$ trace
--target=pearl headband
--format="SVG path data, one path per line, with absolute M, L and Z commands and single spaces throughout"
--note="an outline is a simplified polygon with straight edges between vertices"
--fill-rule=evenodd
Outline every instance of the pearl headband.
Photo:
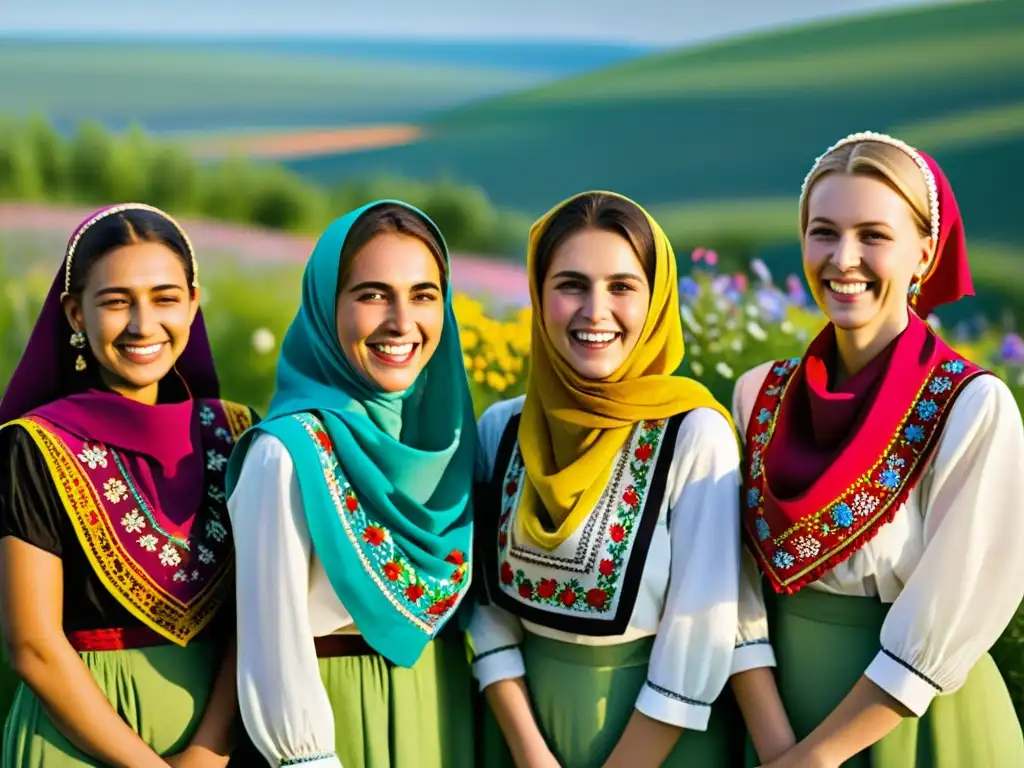
M 889 135 L 868 131 L 851 134 L 834 144 L 816 159 L 811 169 L 803 181 L 800 198 L 800 209 L 803 209 L 809 182 L 821 162 L 835 150 L 852 143 L 869 142 L 883 143 L 898 148 L 910 157 L 917 165 L 923 174 L 927 187 L 929 203 L 931 236 L 937 246 L 939 241 L 940 227 L 940 216 L 937 185 L 933 171 L 919 152 L 905 143 Z
M 174 226 L 184 241 L 188 251 L 193 272 L 192 288 L 198 286 L 198 269 L 193 247 L 183 228 L 167 213 L 155 207 L 141 203 L 125 203 L 108 208 L 99 212 L 80 226 L 73 236 L 68 246 L 67 251 L 65 273 L 65 293 L 70 292 L 71 273 L 73 258 L 77 247 L 83 235 L 94 225 L 107 217 L 131 210 L 139 210 L 154 213 L 164 218 Z

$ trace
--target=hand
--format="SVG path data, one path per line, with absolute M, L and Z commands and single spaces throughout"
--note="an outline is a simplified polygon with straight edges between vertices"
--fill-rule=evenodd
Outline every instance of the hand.
M 181 752 L 163 758 L 166 763 L 174 768 L 224 768 L 229 761 L 229 757 L 218 754 L 204 747 L 190 745 Z
M 525 753 L 522 757 L 521 761 L 517 761 L 517 768 L 562 768 L 551 751 L 546 746 L 541 749 Z
M 798 744 L 783 755 L 758 768 L 839 768 L 840 762 L 834 759 L 822 748 L 810 749 L 803 745 Z

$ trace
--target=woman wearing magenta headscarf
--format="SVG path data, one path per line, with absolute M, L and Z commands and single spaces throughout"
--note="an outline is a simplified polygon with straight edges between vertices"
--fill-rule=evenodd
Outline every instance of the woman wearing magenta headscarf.
M 218 399 L 218 381 L 199 306 L 196 261 L 185 232 L 165 213 L 143 204 L 125 204 L 99 210 L 75 230 L 26 350 L 0 402 L 0 558 L 4 642 L 11 664 L 21 680 L 4 728 L 3 768 L 105 764 L 122 766 L 223 765 L 228 761 L 236 705 L 231 611 L 233 550 L 225 505 L 224 469 L 234 441 L 254 421 L 250 409 Z
M 348 768 L 425 768 L 473 766 L 473 696 L 464 643 L 441 632 L 460 605 L 470 582 L 471 496 L 476 430 L 456 322 L 451 305 L 448 253 L 439 230 L 422 212 L 397 201 L 377 201 L 334 221 L 318 240 L 303 277 L 302 304 L 283 341 L 275 395 L 267 419 L 242 439 L 231 457 L 228 474 L 229 508 L 238 549 L 239 705 L 247 733 L 271 765 L 344 766 Z
M 934 159 L 890 136 L 866 132 L 845 137 L 817 160 L 805 182 L 800 208 L 804 269 L 814 298 L 830 322 L 801 358 L 761 365 L 738 380 L 734 402 L 736 422 L 746 428 L 748 460 L 742 500 L 751 576 L 759 568 L 776 595 L 770 646 L 765 610 L 753 578 L 741 607 L 740 637 L 778 664 L 779 692 L 798 744 L 769 766 L 868 766 L 886 768 L 1024 765 L 1024 739 L 1005 684 L 988 652 L 1024 599 L 1024 520 L 1019 513 L 1024 492 L 1024 436 L 1019 409 L 1005 384 L 946 346 L 924 321 L 933 308 L 973 293 L 961 217 L 949 182 Z M 745 712 L 748 723 L 780 719 L 763 708 Z

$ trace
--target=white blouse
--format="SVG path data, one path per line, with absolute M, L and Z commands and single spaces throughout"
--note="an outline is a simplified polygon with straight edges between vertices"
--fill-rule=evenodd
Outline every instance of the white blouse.
M 525 676 L 521 645 L 527 632 L 569 643 L 584 645 L 615 645 L 655 635 L 647 683 L 639 694 L 635 708 L 653 719 L 688 729 L 706 730 L 711 708 L 732 672 L 774 664 L 766 632 L 738 648 L 736 631 L 740 559 L 739 496 L 739 453 L 735 435 L 728 422 L 712 409 L 700 408 L 683 419 L 673 445 L 664 445 L 672 454 L 661 505 L 642 569 L 636 598 L 624 632 L 610 637 L 567 631 L 572 614 L 558 605 L 534 601 L 529 607 L 563 626 L 561 630 L 519 617 L 493 603 L 475 606 L 469 631 L 474 657 L 473 671 L 482 689 L 498 681 Z M 584 529 L 601 530 L 587 519 L 565 543 L 549 553 L 519 540 L 511 552 L 528 553 L 516 563 L 536 590 L 543 580 L 552 585 L 583 582 L 584 592 L 599 568 L 600 554 L 590 556 L 590 571 L 563 569 L 551 564 L 554 557 L 570 562 L 581 550 Z M 480 450 L 476 470 L 477 482 L 487 482 L 495 472 L 505 473 L 507 468 L 494 466 L 504 430 L 510 419 L 522 410 L 523 397 L 498 403 L 487 410 L 479 421 Z M 602 533 L 594 536 L 593 552 L 600 553 L 610 540 Z M 477 521 L 483 515 L 499 516 L 501 510 L 476 506 Z M 515 538 L 515 512 L 513 503 L 507 535 Z M 603 507 L 600 503 L 589 516 L 594 519 Z M 536 558 L 548 558 L 548 564 L 536 564 Z M 624 450 L 635 450 L 636 443 L 628 443 Z
M 237 680 L 240 711 L 247 731 L 255 746 L 273 767 L 289 760 L 318 768 L 342 768 L 335 752 L 334 714 L 320 676 L 313 637 L 357 632 L 351 617 L 339 600 L 312 545 L 293 462 L 285 446 L 273 435 L 261 434 L 254 439 L 245 458 L 237 485 L 228 502 L 236 550 L 236 575 L 238 638 Z
M 879 652 L 864 674 L 919 717 L 935 696 L 959 690 L 972 668 L 1004 631 L 1024 598 L 1024 523 L 1020 509 L 1024 496 L 1024 429 L 1018 408 L 1008 387 L 994 375 L 981 375 L 966 384 L 952 406 L 930 463 L 897 515 L 851 557 L 805 588 L 833 594 L 876 597 L 892 605 L 881 630 Z M 752 556 L 744 550 L 744 582 L 739 610 L 741 635 L 763 635 L 766 631 L 765 609 L 760 589 L 760 574 Z M 771 362 L 747 372 L 736 382 L 732 410 L 738 427 L 744 431 Z

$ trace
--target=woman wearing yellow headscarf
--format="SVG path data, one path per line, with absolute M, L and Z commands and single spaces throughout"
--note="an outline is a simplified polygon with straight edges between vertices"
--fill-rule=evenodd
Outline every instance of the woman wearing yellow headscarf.
M 470 626 L 475 675 L 493 711 L 505 743 L 488 717 L 485 765 L 499 765 L 511 756 L 517 765 L 593 768 L 601 766 L 726 766 L 741 758 L 733 751 L 743 742 L 729 727 L 732 713 L 715 704 L 730 675 L 745 663 L 736 642 L 740 534 L 738 520 L 739 451 L 729 414 L 699 382 L 673 375 L 684 355 L 674 254 L 660 226 L 634 202 L 613 193 L 588 192 L 565 201 L 538 221 L 531 230 L 527 261 L 534 312 L 530 380 L 526 396 L 491 406 L 479 420 L 476 523 L 482 586 Z

